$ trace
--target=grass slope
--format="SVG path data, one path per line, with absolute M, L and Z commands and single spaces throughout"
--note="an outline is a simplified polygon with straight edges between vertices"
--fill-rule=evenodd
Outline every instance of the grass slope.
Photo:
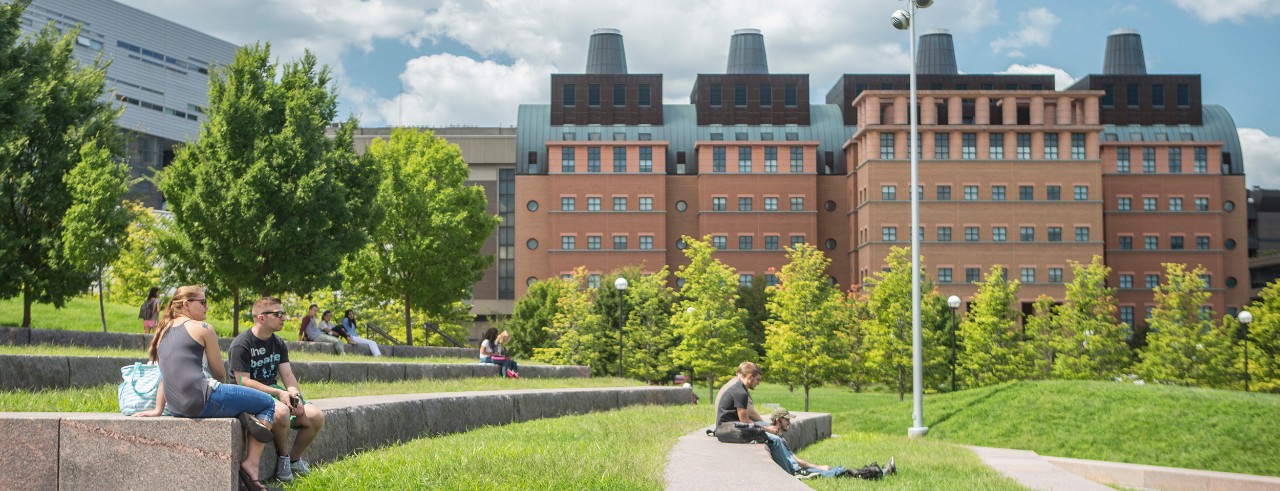
M 146 351 L 121 348 L 96 348 L 40 344 L 17 346 L 0 345 L 0 355 L 35 355 L 125 357 L 136 358 L 143 362 L 146 358 Z M 352 362 L 375 363 L 413 363 L 436 364 L 477 364 L 477 358 L 441 357 L 375 357 L 360 355 L 342 355 L 301 351 L 294 351 L 289 354 L 291 361 L 298 362 Z M 545 365 L 544 363 L 519 361 L 520 366 Z M 226 353 L 222 352 L 224 359 Z
M 50 304 L 34 303 L 31 308 L 31 327 L 41 329 L 95 331 L 101 331 L 102 325 L 97 298 L 76 297 L 69 300 L 63 308 L 59 309 Z M 131 306 L 106 302 L 103 307 L 109 332 L 142 333 L 142 322 L 138 317 L 138 306 Z M 23 307 L 21 297 L 0 300 L 0 326 L 16 327 L 21 324 Z M 230 332 L 229 323 L 225 331 Z

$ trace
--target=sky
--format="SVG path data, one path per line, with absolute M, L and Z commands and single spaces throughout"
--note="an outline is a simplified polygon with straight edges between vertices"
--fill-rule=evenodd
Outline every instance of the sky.
M 514 126 L 519 103 L 548 104 L 551 73 L 584 73 L 589 36 L 596 27 L 618 28 L 623 34 L 629 73 L 663 73 L 665 103 L 686 104 L 697 73 L 724 73 L 730 37 L 736 28 L 758 28 L 764 34 L 770 73 L 809 73 L 813 100 L 820 101 L 843 73 L 907 73 L 909 66 L 908 35 L 889 26 L 889 15 L 908 4 L 899 0 L 435 0 L 117 0 L 134 7 L 237 44 L 270 43 L 274 57 L 287 62 L 310 50 L 334 71 L 343 117 L 355 114 L 363 127 L 410 125 L 433 126 Z M 1226 107 L 1239 127 L 1248 185 L 1280 189 L 1280 87 L 1269 87 L 1268 81 L 1280 81 L 1280 61 L 1271 49 L 1280 44 L 1280 0 L 936 0 L 932 7 L 918 11 L 917 34 L 941 27 L 952 32 L 961 73 L 1054 73 L 1060 90 L 1081 77 L 1102 72 L 1106 36 L 1117 28 L 1136 29 L 1142 36 L 1149 74 L 1202 74 L 1203 101 Z

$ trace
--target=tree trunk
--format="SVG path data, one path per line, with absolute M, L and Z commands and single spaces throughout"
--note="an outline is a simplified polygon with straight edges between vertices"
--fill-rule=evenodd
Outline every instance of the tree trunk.
M 810 387 L 806 384 L 804 387 L 805 396 L 804 409 L 805 413 L 809 411 L 810 403 Z
M 905 388 L 905 367 L 899 364 L 898 369 L 898 374 L 897 381 L 899 398 L 900 402 L 904 400 Z
M 107 333 L 107 326 L 105 318 L 105 312 L 103 295 L 104 293 L 104 284 L 102 278 L 102 268 L 99 268 L 98 273 L 99 304 L 100 308 L 100 316 L 103 332 Z
M 713 413 L 713 421 L 716 421 L 718 418 L 718 408 L 716 405 L 715 397 L 714 380 L 714 374 L 708 374 L 708 385 L 709 391 L 708 404 L 711 408 Z
M 31 305 L 33 300 L 29 285 L 24 280 L 22 291 L 23 289 L 23 314 L 20 327 L 27 328 L 31 327 Z
M 233 311 L 232 326 L 233 330 L 232 335 L 234 337 L 238 335 L 239 331 L 238 329 L 240 308 L 240 296 L 241 292 L 239 288 L 235 288 L 233 291 Z
M 406 344 L 413 347 L 413 341 L 411 319 L 411 308 L 409 295 L 406 293 L 404 297 L 404 318 L 406 334 Z

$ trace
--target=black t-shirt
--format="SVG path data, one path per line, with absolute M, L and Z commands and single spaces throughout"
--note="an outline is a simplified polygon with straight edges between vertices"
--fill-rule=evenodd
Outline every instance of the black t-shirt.
M 231 344 L 228 356 L 232 372 L 240 372 L 249 374 L 251 379 L 267 385 L 277 384 L 279 364 L 289 363 L 288 350 L 282 339 L 274 334 L 268 340 L 263 340 L 254 335 L 252 330 L 246 330 L 238 335 Z
M 717 425 L 726 422 L 735 422 L 739 421 L 737 409 L 745 409 L 752 405 L 752 400 L 748 391 L 741 380 L 735 376 L 731 381 L 726 384 L 718 402 L 717 411 L 718 409 Z

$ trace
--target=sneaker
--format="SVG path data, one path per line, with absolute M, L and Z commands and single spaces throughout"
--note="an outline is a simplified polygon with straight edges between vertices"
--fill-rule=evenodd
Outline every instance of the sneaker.
M 519 374 L 513 370 L 507 369 L 506 372 L 507 377 L 510 378 L 518 379 L 519 378 Z
M 886 465 L 883 469 L 883 475 L 887 476 L 892 475 L 896 473 L 896 466 L 894 458 L 895 457 L 891 457 Z
M 292 472 L 300 476 L 304 476 L 308 475 L 310 471 L 309 467 L 309 463 L 305 460 L 299 459 L 299 460 L 291 462 L 290 466 L 292 470 Z
M 276 469 L 276 473 L 275 475 L 276 479 L 282 482 L 291 482 L 293 478 L 293 471 L 289 460 L 289 456 L 285 455 L 279 457 Z
M 806 480 L 814 478 L 819 476 L 819 474 L 810 472 L 808 469 L 802 469 L 794 475 L 800 480 Z

